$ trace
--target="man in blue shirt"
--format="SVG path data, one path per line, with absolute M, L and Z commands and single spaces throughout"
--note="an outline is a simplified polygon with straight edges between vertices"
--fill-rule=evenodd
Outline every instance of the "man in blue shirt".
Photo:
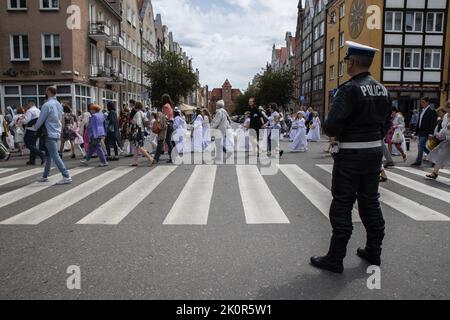
M 58 168 L 64 178 L 56 184 L 61 185 L 70 184 L 72 180 L 69 173 L 66 168 L 63 161 L 58 153 L 58 143 L 61 137 L 63 108 L 56 98 L 57 91 L 55 87 L 48 87 L 46 90 L 46 94 L 48 98 L 47 102 L 42 106 L 40 115 L 35 127 L 38 131 L 43 126 L 45 126 L 46 135 L 45 138 L 45 145 L 48 151 L 46 164 L 45 165 L 45 169 L 42 177 L 37 182 L 48 182 L 51 168 L 52 160 Z

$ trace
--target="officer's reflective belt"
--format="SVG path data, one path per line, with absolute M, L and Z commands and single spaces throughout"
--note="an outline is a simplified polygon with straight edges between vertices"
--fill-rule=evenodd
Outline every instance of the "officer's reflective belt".
M 371 142 L 347 142 L 339 143 L 339 148 L 342 149 L 369 149 L 373 148 L 382 147 L 382 141 L 373 141 Z

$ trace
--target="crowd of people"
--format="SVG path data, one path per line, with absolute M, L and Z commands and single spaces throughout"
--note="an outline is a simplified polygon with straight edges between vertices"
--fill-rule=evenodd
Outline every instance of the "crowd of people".
M 0 133 L 2 137 L 1 151 L 3 160 L 8 160 L 12 150 L 17 149 L 22 156 L 25 146 L 29 151 L 29 161 L 25 164 L 32 166 L 36 165 L 36 159 L 40 159 L 42 166 L 51 157 L 46 147 L 46 136 L 57 140 L 56 152 L 60 158 L 54 161 L 64 173 L 62 162 L 65 149 L 70 149 L 70 158 L 77 159 L 77 152 L 82 157 L 81 164 L 88 167 L 93 158 L 98 158 L 101 167 L 107 166 L 112 161 L 119 161 L 119 156 L 132 157 L 132 166 L 138 166 L 139 156 L 147 158 L 149 166 L 159 163 L 162 154 L 166 152 L 169 156 L 168 163 L 172 163 L 172 152 L 175 147 L 178 155 L 182 156 L 186 150 L 196 153 L 205 152 L 215 139 L 211 133 L 211 129 L 219 131 L 223 138 L 223 151 L 267 152 L 268 156 L 272 156 L 272 143 L 279 138 L 285 138 L 290 140 L 289 149 L 293 152 L 308 152 L 308 143 L 320 141 L 321 124 L 318 113 L 311 108 L 304 107 L 296 113 L 291 108 L 285 115 L 274 102 L 265 107 L 257 107 L 254 98 L 249 99 L 249 111 L 246 112 L 244 121 L 239 128 L 232 128 L 232 122 L 223 100 L 217 102 L 216 111 L 212 116 L 207 108 L 197 108 L 189 122 L 185 114 L 175 107 L 171 97 L 166 93 L 162 98 L 162 107 L 159 112 L 152 112 L 141 103 L 131 100 L 118 111 L 114 102 L 108 102 L 105 108 L 95 103 L 89 104 L 87 111 L 76 115 L 69 105 L 59 105 L 54 87 L 50 87 L 47 94 L 48 100 L 40 110 L 35 101 L 29 100 L 25 108 L 20 107 L 15 111 L 8 106 L 8 116 L 0 115 Z M 277 144 L 276 151 L 281 157 L 284 152 Z M 255 138 L 249 134 L 251 130 L 256 133 Z M 37 124 L 44 117 L 45 126 L 41 123 Z M 260 131 L 265 135 L 260 140 Z M 271 137 L 274 132 L 281 135 Z M 187 140 L 190 132 L 189 146 Z M 50 115 L 55 119 L 47 119 Z
M 392 155 L 400 154 L 406 163 L 407 158 L 405 148 L 407 148 L 407 137 L 416 136 L 418 141 L 418 151 L 416 159 L 410 166 L 420 167 L 424 161 L 430 162 L 433 168 L 433 172 L 425 177 L 432 179 L 438 179 L 440 169 L 446 166 L 450 165 L 450 101 L 447 102 L 445 106 L 435 109 L 428 97 L 423 97 L 420 101 L 421 111 L 414 110 L 408 125 L 403 114 L 393 107 L 390 125 L 390 129 L 386 138 L 383 152 L 385 159 L 382 172 L 379 179 L 384 183 L 388 178 L 384 169 L 395 166 Z M 424 160 L 424 153 L 428 156 Z

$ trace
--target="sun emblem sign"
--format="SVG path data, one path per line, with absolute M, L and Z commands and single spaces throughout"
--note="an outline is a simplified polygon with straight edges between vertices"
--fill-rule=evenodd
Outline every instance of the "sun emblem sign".
M 366 5 L 365 0 L 354 0 L 351 6 L 349 22 L 349 29 L 351 37 L 354 39 L 358 38 L 362 31 L 364 27 L 366 14 Z

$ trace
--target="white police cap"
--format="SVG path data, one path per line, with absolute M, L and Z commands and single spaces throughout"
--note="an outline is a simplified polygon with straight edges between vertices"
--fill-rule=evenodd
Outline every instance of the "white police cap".
M 351 41 L 346 41 L 346 46 L 347 44 L 348 48 L 347 54 L 345 58 L 347 59 L 351 56 L 363 56 L 372 57 L 372 59 L 375 55 L 375 53 L 379 51 L 378 49 L 374 48 L 361 44 Z

